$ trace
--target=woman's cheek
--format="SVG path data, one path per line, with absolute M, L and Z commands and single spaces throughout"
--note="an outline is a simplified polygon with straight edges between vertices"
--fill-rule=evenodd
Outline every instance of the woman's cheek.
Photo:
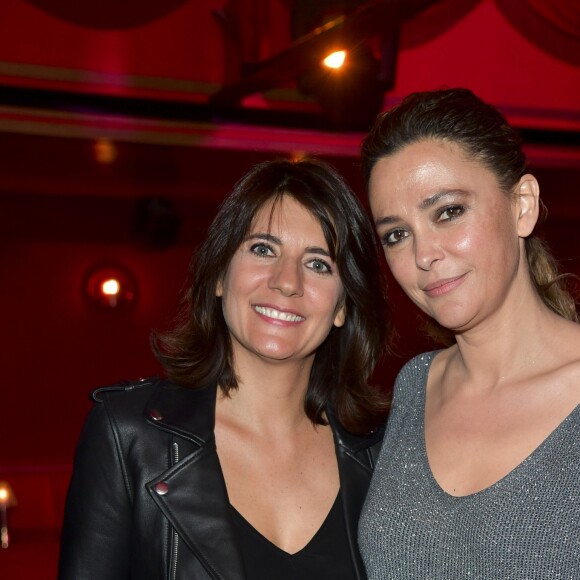
M 466 228 L 457 232 L 458 234 L 456 237 L 454 245 L 457 250 L 462 253 L 468 252 L 475 248 L 482 247 L 486 242 L 480 232 L 473 228 Z

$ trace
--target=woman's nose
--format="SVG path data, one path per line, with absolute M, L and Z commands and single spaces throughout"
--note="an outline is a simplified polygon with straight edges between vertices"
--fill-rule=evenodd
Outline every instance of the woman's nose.
M 435 262 L 441 260 L 443 257 L 443 253 L 439 245 L 436 241 L 433 236 L 415 236 L 414 241 L 415 262 L 418 268 L 425 271 L 429 271 Z
M 285 296 L 301 296 L 303 293 L 303 281 L 302 270 L 299 264 L 292 260 L 286 259 L 281 259 L 274 265 L 270 280 L 269 287 L 280 292 Z

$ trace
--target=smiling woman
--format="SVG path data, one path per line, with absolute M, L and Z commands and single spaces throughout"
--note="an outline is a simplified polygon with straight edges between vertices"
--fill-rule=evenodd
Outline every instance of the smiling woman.
M 379 250 L 371 223 L 355 195 L 333 168 L 317 160 L 294 162 L 279 160 L 257 165 L 242 178 L 224 201 L 191 265 L 191 279 L 179 322 L 173 331 L 153 337 L 153 348 L 166 369 L 167 377 L 103 388 L 93 394 L 96 404 L 81 436 L 68 498 L 62 542 L 59 579 L 158 578 L 284 580 L 329 578 L 345 580 L 366 578 L 355 538 L 358 518 L 381 442 L 387 406 L 384 394 L 366 383 L 377 361 L 386 348 L 390 324 L 380 271 Z
M 496 578 L 535 579 L 577 577 L 580 569 L 580 405 L 580 327 L 577 323 L 576 305 L 545 246 L 532 234 L 540 211 L 539 183 L 527 170 L 520 137 L 500 113 L 465 88 L 411 94 L 400 105 L 379 117 L 365 140 L 362 151 L 371 209 L 390 270 L 408 297 L 454 340 L 449 348 L 420 355 L 405 365 L 397 380 L 383 448 L 360 521 L 359 540 L 369 578 L 430 579 Z
M 295 361 L 308 374 L 311 365 L 303 363 L 314 358 L 317 349 L 334 326 L 341 327 L 345 321 L 342 284 L 319 223 L 310 212 L 290 196 L 285 195 L 262 207 L 255 219 L 248 236 L 234 255 L 223 280 L 218 283 L 217 295 L 222 297 L 224 318 L 230 331 L 234 358 L 238 363 L 256 354 L 268 360 Z

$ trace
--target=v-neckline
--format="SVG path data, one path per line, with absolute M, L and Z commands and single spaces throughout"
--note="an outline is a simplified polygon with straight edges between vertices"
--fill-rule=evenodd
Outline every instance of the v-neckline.
M 303 547 L 297 551 L 292 553 L 286 551 L 275 544 L 254 527 L 231 503 L 230 505 L 231 511 L 236 519 L 251 533 L 268 547 L 288 557 L 292 558 L 301 555 L 308 551 L 317 538 L 329 524 L 331 517 L 339 507 L 340 493 L 340 488 L 336 497 L 329 511 L 319 527 L 313 535 Z
M 423 457 L 423 461 L 424 467 L 432 484 L 440 493 L 452 500 L 467 500 L 486 493 L 491 493 L 505 482 L 516 476 L 535 456 L 543 452 L 552 442 L 562 430 L 565 424 L 572 420 L 576 413 L 580 412 L 580 404 L 575 407 L 562 420 L 534 449 L 507 473 L 491 484 L 477 491 L 463 495 L 453 495 L 444 490 L 434 475 L 432 470 L 427 451 L 425 423 L 426 402 L 427 392 L 427 384 L 431 365 L 436 355 L 440 351 L 434 351 L 431 355 L 426 371 L 423 387 L 423 394 L 419 416 L 421 422 L 420 429 L 421 433 L 420 442 L 420 451 Z

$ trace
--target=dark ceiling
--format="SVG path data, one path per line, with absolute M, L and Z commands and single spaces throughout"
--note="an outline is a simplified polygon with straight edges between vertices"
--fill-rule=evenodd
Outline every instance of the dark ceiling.
M 192 206 L 192 231 L 204 227 L 220 199 L 251 164 L 273 156 L 320 155 L 335 164 L 362 196 L 357 157 L 363 129 L 339 130 L 314 96 L 302 94 L 298 77 L 314 61 L 308 50 L 321 51 L 326 42 L 344 41 L 350 46 L 365 45 L 390 76 L 383 88 L 383 110 L 411 91 L 455 85 L 465 85 L 502 109 L 523 134 L 534 170 L 539 174 L 552 219 L 578 219 L 577 179 L 580 174 L 580 11 L 574 0 L 555 0 L 549 4 L 536 0 L 389 0 L 308 2 L 284 0 L 206 0 L 99 2 L 98 8 L 57 0 L 6 0 L 0 39 L 0 195 L 5 208 L 27 205 L 32 213 L 50 202 L 55 209 L 65 199 L 69 209 L 55 217 L 56 222 L 75 207 L 102 199 L 101 215 L 140 197 L 165 197 L 182 206 Z M 357 109 L 354 104 L 341 113 L 350 123 Z M 304 22 L 324 25 L 312 32 Z

